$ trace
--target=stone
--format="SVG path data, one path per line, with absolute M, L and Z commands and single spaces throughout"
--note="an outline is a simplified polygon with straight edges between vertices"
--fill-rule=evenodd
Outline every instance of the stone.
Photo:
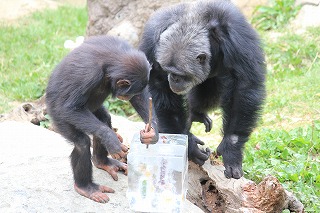
M 129 211 L 129 204 L 126 196 L 127 184 L 127 176 L 119 172 L 119 181 L 114 181 L 108 173 L 94 167 L 93 172 L 94 180 L 98 183 L 112 187 L 116 193 L 107 193 L 111 200 L 106 204 L 97 203 L 76 193 L 73 187 L 73 180 L 69 157 L 73 147 L 61 136 L 54 132 L 38 126 L 34 125 L 29 122 L 5 121 L 0 123 L 0 212 L 106 212 L 121 213 Z M 127 121 L 124 126 L 123 119 L 116 116 L 114 124 L 121 123 L 123 128 L 119 128 L 119 132 L 127 132 L 127 134 L 123 134 L 125 140 L 131 140 L 131 136 L 144 124 Z M 200 209 L 186 200 L 183 212 L 202 212 Z

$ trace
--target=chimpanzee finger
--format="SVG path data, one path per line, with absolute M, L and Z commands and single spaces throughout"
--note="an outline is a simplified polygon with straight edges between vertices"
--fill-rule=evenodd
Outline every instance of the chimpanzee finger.
M 104 193 L 114 193 L 115 191 L 111 188 L 107 186 L 101 185 L 99 186 L 99 190 L 103 192 Z
M 123 139 L 121 135 L 117 133 L 116 133 L 118 140 L 122 143 L 123 143 Z
M 98 192 L 91 194 L 89 198 L 97 202 L 102 203 L 106 203 L 110 200 L 108 196 L 102 193 Z
M 205 163 L 205 161 L 197 158 L 195 158 L 191 160 L 193 161 L 193 162 L 201 166 Z
M 205 149 L 207 150 L 200 149 L 196 149 L 195 152 L 195 157 L 196 155 L 198 159 L 205 161 L 209 158 L 210 154 L 210 149 L 208 148 Z
M 149 144 L 154 143 L 154 141 L 155 133 L 153 129 L 152 128 L 149 132 L 145 132 L 145 130 L 141 130 L 140 133 L 140 139 L 141 143 L 145 144 Z
M 225 170 L 224 173 L 225 177 L 229 179 L 232 178 L 232 168 L 229 166 L 225 166 Z
M 121 150 L 124 152 L 127 152 L 129 148 L 125 145 L 123 144 L 119 145 L 121 146 Z
M 236 168 L 233 168 L 232 173 L 232 177 L 236 179 L 240 179 L 243 175 L 242 169 L 239 169 L 238 167 L 234 167 Z
M 108 172 L 112 177 L 116 182 L 118 179 L 117 173 L 119 169 L 117 168 L 119 167 L 112 167 L 114 168 L 108 171 Z
M 242 177 L 243 175 L 242 169 L 240 167 L 234 166 L 227 166 L 229 165 L 225 166 L 225 170 L 224 173 L 227 179 L 228 177 L 228 179 L 233 178 L 238 179 Z
M 194 141 L 198 144 L 203 145 L 206 144 L 202 141 L 198 139 L 197 139 Z
M 148 123 L 147 123 L 144 130 L 145 132 L 149 132 L 150 131 L 149 128 L 150 124 Z M 150 128 L 151 130 L 151 127 Z
M 112 154 L 111 153 L 112 158 L 116 159 L 117 160 L 118 160 L 125 157 L 127 155 L 122 151 L 120 151 L 120 152 Z
M 126 153 L 122 151 L 118 153 L 121 158 L 124 158 L 126 155 Z
M 123 171 L 126 176 L 128 173 L 128 168 L 126 164 L 123 164 L 119 166 L 119 170 Z
M 212 121 L 209 116 L 206 116 L 204 123 L 206 128 L 205 131 L 206 132 L 210 132 L 212 128 Z
M 113 159 L 120 159 L 120 155 L 119 157 L 118 153 L 114 153 L 116 154 L 110 154 Z

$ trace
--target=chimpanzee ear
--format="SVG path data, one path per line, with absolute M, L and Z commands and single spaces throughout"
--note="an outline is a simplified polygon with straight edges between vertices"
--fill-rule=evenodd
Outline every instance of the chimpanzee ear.
M 116 84 L 117 84 L 117 87 L 127 87 L 131 85 L 131 82 L 129 80 L 125 79 L 120 79 L 122 80 L 118 80 Z
M 210 40 L 215 42 L 218 43 L 222 42 L 228 35 L 227 25 L 223 24 L 218 22 L 218 20 L 211 20 L 208 25 L 209 27 L 209 36 Z
M 200 64 L 204 64 L 206 59 L 206 54 L 204 53 L 202 53 L 198 55 L 197 58 Z

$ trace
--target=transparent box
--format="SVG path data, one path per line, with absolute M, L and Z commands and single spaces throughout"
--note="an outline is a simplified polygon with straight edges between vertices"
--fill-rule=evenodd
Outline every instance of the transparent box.
M 128 183 L 127 198 L 128 198 L 131 210 L 141 212 L 181 212 L 182 205 L 186 198 L 187 186 L 187 181 L 188 161 L 187 157 L 188 145 L 188 139 L 187 135 L 177 134 L 166 134 L 160 133 L 158 142 L 146 148 L 146 145 L 141 144 L 139 134 L 135 134 L 130 145 L 130 151 L 127 158 L 128 170 Z

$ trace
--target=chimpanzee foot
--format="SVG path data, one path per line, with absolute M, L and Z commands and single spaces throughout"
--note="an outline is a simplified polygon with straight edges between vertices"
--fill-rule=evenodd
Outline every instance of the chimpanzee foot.
M 118 179 L 117 172 L 121 170 L 122 171 L 124 171 L 124 174 L 127 175 L 127 166 L 126 164 L 114 159 L 108 158 L 107 157 L 102 161 L 103 160 L 99 160 L 95 157 L 94 156 L 92 160 L 94 165 L 98 168 L 106 171 L 111 175 L 113 179 L 117 181 Z
M 90 199 L 97 202 L 102 203 L 106 203 L 109 201 L 109 197 L 105 194 L 103 193 L 114 193 L 114 190 L 106 186 L 94 184 L 95 183 L 90 183 L 85 187 L 78 187 L 75 183 L 74 186 L 75 190 L 81 195 Z

